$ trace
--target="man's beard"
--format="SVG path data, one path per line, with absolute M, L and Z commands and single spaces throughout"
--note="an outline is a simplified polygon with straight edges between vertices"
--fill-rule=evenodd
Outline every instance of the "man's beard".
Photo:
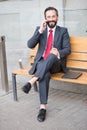
M 47 24 L 49 27 L 50 28 L 54 28 L 56 26 L 57 22 L 58 21 L 55 21 L 51 20 L 53 21 L 48 21 Z M 53 22 L 55 24 L 51 24 L 50 26 L 50 22 Z

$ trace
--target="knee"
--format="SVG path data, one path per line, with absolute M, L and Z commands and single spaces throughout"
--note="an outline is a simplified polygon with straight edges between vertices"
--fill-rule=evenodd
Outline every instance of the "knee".
M 54 61 L 54 62 L 58 60 L 57 56 L 51 53 L 48 57 L 48 60 L 53 61 Z

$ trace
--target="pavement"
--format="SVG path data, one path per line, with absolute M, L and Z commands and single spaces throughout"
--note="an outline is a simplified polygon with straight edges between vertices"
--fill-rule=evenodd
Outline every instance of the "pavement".
M 20 86 L 24 83 L 18 83 L 18 102 L 14 101 L 13 98 L 13 93 L 11 88 L 8 94 L 0 94 L 0 130 L 87 130 L 87 94 L 83 93 L 79 93 L 61 89 L 56 87 L 53 87 L 52 82 L 49 92 L 49 98 L 47 106 L 47 115 L 46 120 L 42 123 L 37 121 L 37 117 L 39 109 L 39 92 L 35 92 L 33 88 L 31 89 L 30 93 L 26 95 L 21 91 L 21 87 Z M 58 83 L 57 81 L 57 85 L 61 85 Z M 69 85 L 70 87 L 70 84 L 67 84 L 67 86 Z M 11 87 L 12 87 L 11 83 L 10 86 Z

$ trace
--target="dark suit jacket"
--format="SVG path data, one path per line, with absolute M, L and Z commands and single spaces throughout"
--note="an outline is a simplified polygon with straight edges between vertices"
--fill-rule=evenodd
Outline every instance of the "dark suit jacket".
M 71 49 L 70 51 L 70 46 L 69 35 L 66 28 L 58 26 L 56 26 L 56 28 L 54 36 L 54 42 L 53 46 L 58 49 L 60 55 L 61 67 L 64 72 L 66 71 L 66 58 L 68 54 L 69 56 Z M 37 27 L 33 36 L 28 40 L 27 44 L 29 48 L 34 48 L 38 43 L 39 45 L 38 50 L 36 55 L 34 63 L 31 70 L 30 71 L 31 74 L 34 73 L 36 65 L 40 59 L 43 55 L 46 45 L 47 39 L 47 27 L 45 30 L 41 35 L 39 32 L 39 28 L 41 27 Z

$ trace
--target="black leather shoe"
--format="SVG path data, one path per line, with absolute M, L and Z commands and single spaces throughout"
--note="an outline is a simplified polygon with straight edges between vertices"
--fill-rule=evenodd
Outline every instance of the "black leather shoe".
M 22 88 L 23 92 L 25 92 L 27 95 L 28 93 L 29 92 L 31 88 L 31 84 L 29 82 L 25 84 Z
M 45 120 L 46 116 L 46 110 L 45 109 L 41 109 L 40 108 L 39 113 L 37 117 L 37 119 L 39 122 L 43 122 Z

